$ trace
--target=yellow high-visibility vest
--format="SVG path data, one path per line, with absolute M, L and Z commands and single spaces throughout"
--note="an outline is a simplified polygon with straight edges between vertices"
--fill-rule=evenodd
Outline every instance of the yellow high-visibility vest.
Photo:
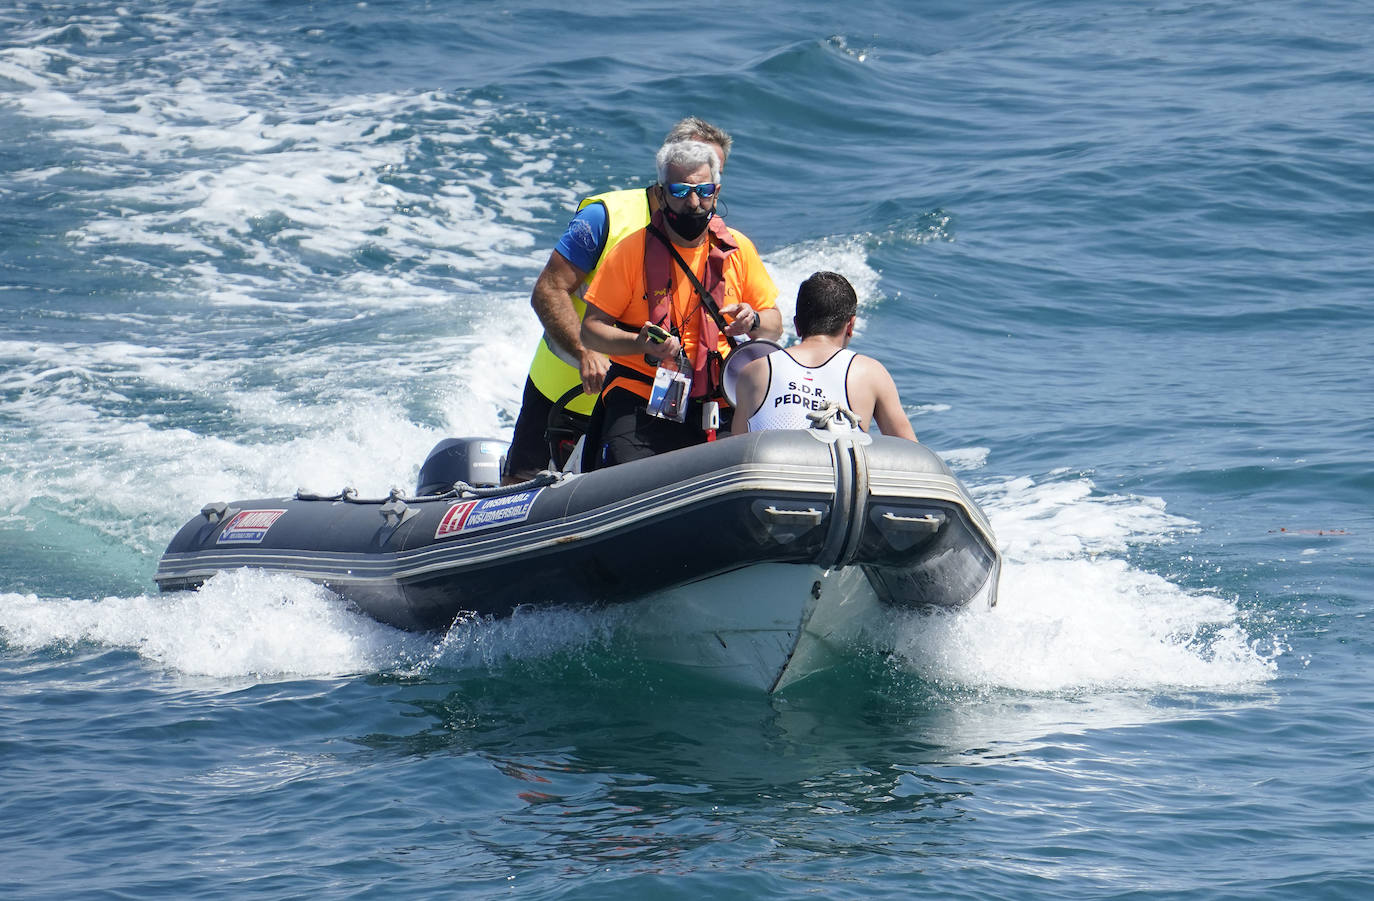
M 573 303 L 580 320 L 585 314 L 585 302 L 583 296 L 601 262 L 612 247 L 626 236 L 645 227 L 651 221 L 647 189 L 639 188 L 602 193 L 585 198 L 579 204 L 578 211 L 593 203 L 601 203 L 606 207 L 608 228 L 607 238 L 596 266 L 573 291 Z M 538 345 L 529 370 L 529 377 L 538 390 L 551 401 L 556 401 L 570 389 L 581 384 L 579 363 L 554 346 L 546 332 Z M 598 396 L 582 394 L 566 405 L 568 410 L 589 415 Z

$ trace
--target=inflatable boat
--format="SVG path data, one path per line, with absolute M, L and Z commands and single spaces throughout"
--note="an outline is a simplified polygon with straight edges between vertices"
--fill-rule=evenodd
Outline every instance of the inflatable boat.
M 508 616 L 517 608 L 616 604 L 636 649 L 651 658 L 710 671 L 723 679 L 774 691 L 852 654 L 887 608 L 946 608 L 995 603 L 1000 561 L 989 523 L 966 489 L 934 452 L 915 442 L 858 433 L 800 430 L 750 433 L 584 474 L 545 473 L 519 486 L 497 487 L 504 442 L 478 438 L 441 441 L 422 466 L 415 494 L 364 499 L 347 490 L 331 497 L 307 494 L 207 504 L 172 540 L 154 576 L 162 591 L 192 590 L 218 572 L 246 567 L 291 574 L 322 584 L 380 622 L 410 630 L 444 630 L 461 616 Z

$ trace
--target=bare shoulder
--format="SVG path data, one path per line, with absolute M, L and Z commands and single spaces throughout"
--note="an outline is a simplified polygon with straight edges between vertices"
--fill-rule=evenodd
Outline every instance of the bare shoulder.
M 770 376 L 769 366 L 766 356 L 748 362 L 740 368 L 735 385 L 733 400 L 736 411 L 732 427 L 732 434 L 743 434 L 748 432 L 748 421 L 760 407 L 764 400 Z
M 769 367 L 769 363 L 767 362 L 768 354 L 754 358 L 745 364 L 740 370 L 741 374 L 748 372 L 766 371 Z
M 739 369 L 738 379 L 743 383 L 758 384 L 766 382 L 770 371 L 770 365 L 766 355 L 750 361 Z
M 876 377 L 891 378 L 885 366 L 875 358 L 862 354 L 856 354 L 851 366 L 851 372 L 867 377 Z

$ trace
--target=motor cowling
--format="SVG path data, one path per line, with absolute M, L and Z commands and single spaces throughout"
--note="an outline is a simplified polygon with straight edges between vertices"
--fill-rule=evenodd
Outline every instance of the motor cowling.
M 474 487 L 490 487 L 499 485 L 505 457 L 510 443 L 501 440 L 488 438 L 446 438 L 438 443 L 429 453 L 419 472 L 416 492 L 419 496 L 441 494 L 449 490 L 458 481 Z

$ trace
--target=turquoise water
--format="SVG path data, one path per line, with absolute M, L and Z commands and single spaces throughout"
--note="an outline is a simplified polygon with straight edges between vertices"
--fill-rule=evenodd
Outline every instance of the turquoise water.
M 343 5 L 18 2 L 0 11 L 0 896 L 24 898 L 190 897 L 877 898 L 1364 898 L 1374 877 L 1374 710 L 1369 687 L 1371 587 L 1374 179 L 1374 20 L 1360 3 L 1000 3 L 669 7 L 611 2 L 594 15 L 540 5 L 371 3 Z M 441 436 L 509 433 L 537 330 L 528 291 L 578 196 L 650 178 L 652 150 L 674 120 L 695 112 L 735 134 L 723 195 L 730 222 L 755 240 L 785 297 L 815 268 L 844 271 L 862 295 L 858 348 L 888 363 L 920 438 L 943 454 L 986 507 L 1007 560 L 997 609 L 897 621 L 900 649 L 770 699 L 707 684 L 627 655 L 611 613 L 563 609 L 418 636 L 380 627 L 313 585 L 249 572 L 218 578 L 196 594 L 158 595 L 150 579 L 166 541 L 205 501 L 351 486 L 370 496 L 412 483 L 423 455 Z

